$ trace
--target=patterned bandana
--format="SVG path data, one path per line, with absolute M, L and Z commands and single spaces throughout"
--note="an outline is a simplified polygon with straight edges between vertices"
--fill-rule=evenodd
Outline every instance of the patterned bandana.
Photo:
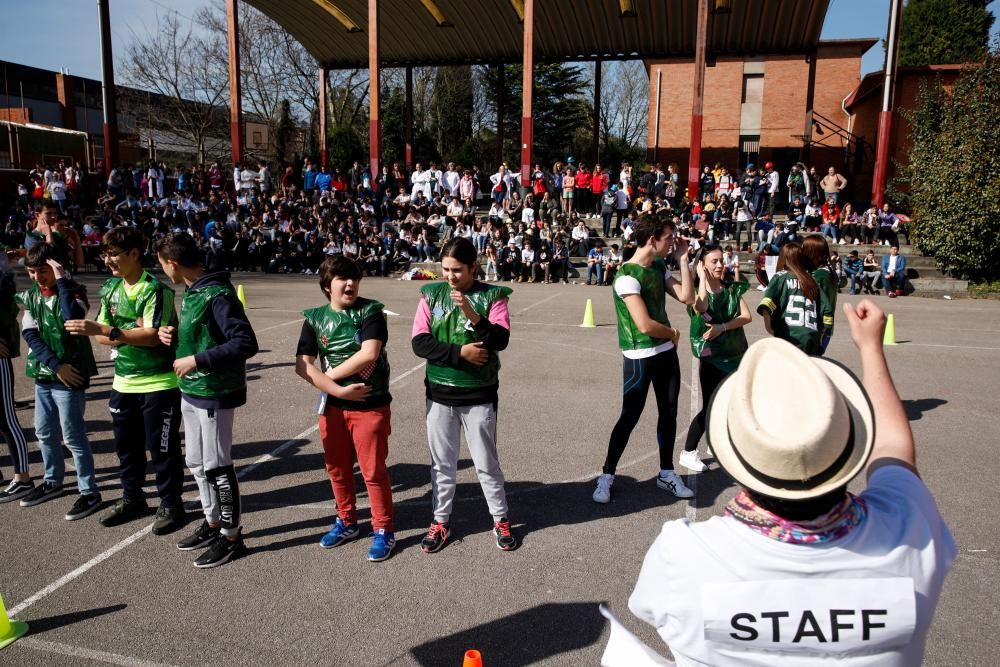
M 804 521 L 791 521 L 778 516 L 758 506 L 745 491 L 741 491 L 725 508 L 725 515 L 742 523 L 752 530 L 771 539 L 792 544 L 819 544 L 831 542 L 847 535 L 864 521 L 867 511 L 865 501 L 849 493 L 843 501 L 827 513 L 815 519 Z

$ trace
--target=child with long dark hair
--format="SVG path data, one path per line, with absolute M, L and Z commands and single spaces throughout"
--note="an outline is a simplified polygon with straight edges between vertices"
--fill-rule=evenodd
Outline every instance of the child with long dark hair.
M 822 292 L 826 295 L 832 314 L 836 313 L 839 277 L 830 269 L 831 255 L 827 241 L 823 236 L 811 235 L 805 238 L 802 243 L 802 256 L 806 267 L 810 272 Z M 822 339 L 822 350 L 824 354 L 834 330 L 832 315 L 831 320 Z
M 706 466 L 699 458 L 697 452 L 698 443 L 705 431 L 705 415 L 711 398 L 715 390 L 727 376 L 736 370 L 748 346 L 744 328 L 752 319 L 751 310 L 743 298 L 750 286 L 745 277 L 734 279 L 733 275 L 726 272 L 725 259 L 722 248 L 716 244 L 709 244 L 702 248 L 695 262 L 698 286 L 693 304 L 689 305 L 691 351 L 695 358 L 700 360 L 698 374 L 703 408 L 693 419 L 688 430 L 684 451 L 679 455 L 679 463 L 689 469 L 698 472 L 706 470 Z
M 782 247 L 775 276 L 770 282 L 756 311 L 762 315 L 765 327 L 768 333 L 788 341 L 808 354 L 818 356 L 823 352 L 823 338 L 833 326 L 833 313 L 829 300 L 807 268 L 799 243 L 789 243 Z
M 456 486 L 457 464 L 463 430 L 492 517 L 497 547 L 505 551 L 516 549 L 518 542 L 511 530 L 503 476 L 496 445 L 499 370 L 500 366 L 498 352 L 507 348 L 510 336 L 510 321 L 507 303 L 511 288 L 477 281 L 479 263 L 476 249 L 468 239 L 459 237 L 448 242 L 441 250 L 442 271 L 446 281 L 423 286 L 412 331 L 412 346 L 415 354 L 427 360 L 425 384 L 427 434 L 432 461 L 431 476 L 434 519 L 420 545 L 425 553 L 434 553 L 441 549 L 450 535 L 449 523 Z

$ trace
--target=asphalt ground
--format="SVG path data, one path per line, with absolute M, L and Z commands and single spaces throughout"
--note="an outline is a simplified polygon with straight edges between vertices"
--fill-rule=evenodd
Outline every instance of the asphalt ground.
M 64 522 L 72 495 L 32 508 L 0 505 L 0 590 L 13 617 L 30 623 L 30 634 L 0 652 L 2 665 L 194 665 L 205 664 L 460 665 L 466 648 L 482 650 L 487 666 L 598 664 L 609 632 L 596 607 L 603 600 L 646 642 L 666 652 L 655 631 L 630 615 L 626 606 L 645 552 L 664 521 L 718 515 L 737 489 L 713 461 L 709 471 L 686 477 L 698 495 L 686 502 L 657 489 L 653 397 L 621 461 L 612 504 L 596 505 L 590 497 L 620 405 L 621 367 L 609 288 L 574 285 L 515 285 L 511 301 L 512 339 L 502 358 L 499 440 L 513 523 L 524 544 L 512 554 L 496 549 L 489 516 L 471 462 L 463 449 L 451 543 L 434 556 L 422 553 L 418 544 L 431 518 L 422 365 L 408 344 L 420 283 L 383 279 L 364 279 L 361 294 L 385 302 L 389 315 L 393 426 L 389 462 L 396 506 L 397 548 L 390 561 L 367 563 L 368 537 L 326 552 L 317 545 L 335 513 L 316 429 L 316 392 L 293 373 L 294 353 L 303 309 L 323 303 L 314 277 L 237 274 L 233 281 L 244 284 L 261 351 L 249 366 L 249 404 L 237 411 L 234 454 L 240 473 L 248 556 L 207 572 L 191 566 L 196 553 L 178 551 L 173 544 L 201 519 L 196 510 L 184 532 L 159 538 L 148 533 L 145 519 L 108 530 L 94 516 L 78 522 Z M 1000 596 L 1000 524 L 993 518 L 1000 437 L 996 395 L 1000 366 L 1000 305 L 994 302 L 875 298 L 895 316 L 898 346 L 887 349 L 890 364 L 916 433 L 920 468 L 955 536 L 960 552 L 938 608 L 927 652 L 928 665 L 1000 665 L 1000 613 L 995 602 Z M 89 393 L 87 418 L 100 486 L 107 502 L 120 496 L 107 403 L 113 371 L 104 348 L 99 348 L 100 373 Z M 691 355 L 682 341 L 678 443 L 692 416 Z M 829 355 L 858 370 L 858 361 L 841 315 Z M 17 411 L 29 439 L 35 478 L 42 473 L 29 407 Z M 20 358 L 17 362 L 16 397 L 33 395 Z M 579 328 L 587 298 L 592 298 L 598 328 Z M 674 324 L 688 325 L 683 309 L 673 301 L 668 309 Z M 367 499 L 358 476 L 362 522 L 368 520 Z M 190 507 L 198 502 L 190 475 L 184 489 Z M 752 340 L 764 335 L 759 319 L 748 328 Z M 0 448 L 1 470 L 11 475 L 5 448 Z M 152 477 L 146 489 L 155 505 Z M 76 490 L 71 467 L 66 484 Z M 101 276 L 84 277 L 94 287 Z

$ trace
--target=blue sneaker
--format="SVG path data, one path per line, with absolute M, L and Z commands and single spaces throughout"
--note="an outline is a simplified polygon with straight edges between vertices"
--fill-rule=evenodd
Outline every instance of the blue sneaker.
M 393 532 L 388 532 L 384 529 L 379 529 L 373 532 L 373 542 L 368 553 L 368 560 L 372 562 L 379 562 L 388 559 L 395 545 L 395 538 Z
M 345 523 L 338 517 L 328 533 L 323 536 L 320 541 L 320 546 L 327 549 L 336 547 L 350 540 L 358 538 L 360 534 L 357 524 L 353 524 L 349 525 Z

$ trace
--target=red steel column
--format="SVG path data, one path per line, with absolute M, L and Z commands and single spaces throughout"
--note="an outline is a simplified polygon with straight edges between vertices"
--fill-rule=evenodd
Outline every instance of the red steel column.
M 115 90 L 111 32 L 109 8 L 109 0 L 98 0 L 99 21 L 101 42 L 102 81 L 103 123 L 104 147 L 104 161 L 105 173 L 109 174 L 113 165 L 118 163 L 118 136 L 117 117 L 115 103 Z
M 591 167 L 599 162 L 600 130 L 601 96 L 603 62 L 599 58 L 595 62 L 593 106 L 592 141 L 591 162 Z
M 327 104 L 328 70 L 322 64 L 319 69 L 318 93 L 318 125 L 320 162 L 321 166 L 327 166 Z
M 697 24 L 695 58 L 694 87 L 691 122 L 691 129 L 688 166 L 688 196 L 692 201 L 697 199 L 701 166 L 701 151 L 706 61 L 706 52 L 708 13 L 708 0 L 698 0 Z
M 497 124 L 495 154 L 495 167 L 503 163 L 504 144 L 505 138 L 504 128 L 505 116 L 504 111 L 506 103 L 506 81 L 505 77 L 506 73 L 505 67 L 503 63 L 495 65 L 497 72 L 496 105 L 497 103 Z
M 534 0 L 524 0 L 523 41 L 523 72 L 522 95 L 521 144 L 521 185 L 529 188 L 531 181 L 533 134 L 532 104 L 533 92 L 533 86 Z
M 880 207 L 884 204 L 885 190 L 888 174 L 895 91 L 895 83 L 899 44 L 899 35 L 901 19 L 902 0 L 892 0 L 889 19 L 883 90 L 883 104 L 879 119 L 872 189 L 873 202 Z
M 368 0 L 369 90 L 369 105 L 370 127 L 369 135 L 370 151 L 370 169 L 373 180 L 381 171 L 382 144 L 379 97 L 380 91 L 380 77 L 379 0 Z
M 403 114 L 405 153 L 405 164 L 407 171 L 411 171 L 414 165 L 413 150 L 413 131 L 414 127 L 413 102 L 413 79 L 412 66 L 406 66 L 405 71 L 404 107 Z
M 233 163 L 238 164 L 243 161 L 243 147 L 242 116 L 239 47 L 238 6 L 238 0 L 226 0 L 228 61 L 230 101 L 230 126 Z

